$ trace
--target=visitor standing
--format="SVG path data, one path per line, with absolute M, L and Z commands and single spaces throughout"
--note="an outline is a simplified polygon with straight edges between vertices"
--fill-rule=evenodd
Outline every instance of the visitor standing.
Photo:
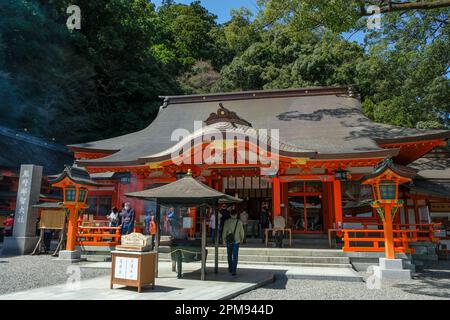
M 115 207 L 113 207 L 110 214 L 106 216 L 109 222 L 109 227 L 118 227 L 120 224 L 120 216 L 117 208 Z M 113 234 L 115 233 L 115 230 L 110 230 L 110 233 Z
M 147 235 L 151 235 L 152 239 L 152 251 L 154 248 L 155 243 L 156 229 L 155 216 L 153 211 L 151 209 L 146 215 L 144 218 L 145 230 L 145 234 Z
M 7 218 L 3 223 L 4 225 L 4 235 L 7 236 L 11 236 L 13 231 L 14 219 L 14 214 L 10 214 Z
M 176 228 L 176 217 L 175 212 L 173 207 L 170 207 L 168 212 L 167 215 L 169 230 L 170 235 L 173 237 L 175 236 Z
M 169 235 L 170 233 L 169 223 L 167 215 L 167 213 L 164 213 L 162 218 L 163 224 L 163 234 L 165 235 Z
M 223 227 L 225 223 L 230 217 L 230 212 L 227 207 L 224 203 L 219 211 L 221 215 L 221 217 L 219 221 L 219 241 L 221 244 L 223 232 Z
M 130 203 L 128 202 L 124 204 L 124 208 L 122 212 L 122 234 L 129 234 L 133 232 L 135 219 L 135 212 Z
M 226 245 L 227 249 L 228 267 L 228 271 L 235 277 L 237 270 L 239 247 L 240 242 L 241 243 L 244 238 L 244 231 L 242 222 L 237 218 L 237 213 L 234 209 L 230 214 L 230 218 L 225 222 L 223 229 L 223 240 Z
M 244 237 L 243 242 L 245 245 L 246 241 L 247 231 L 248 220 L 249 216 L 245 209 L 240 213 L 240 221 L 242 222 L 244 231 Z
M 261 237 L 263 243 L 265 243 L 265 229 L 268 229 L 270 225 L 270 214 L 269 210 L 268 205 L 266 202 L 265 204 L 263 204 L 260 215 L 259 226 L 260 224 L 259 232 L 260 230 L 260 239 Z
M 214 212 L 212 212 L 210 217 L 209 228 L 210 226 L 211 235 L 211 239 L 213 243 L 215 243 L 216 233 L 216 216 Z M 222 215 L 219 211 L 218 216 L 219 224 L 218 226 L 220 231 L 220 222 Z M 219 241 L 220 243 L 220 238 Z

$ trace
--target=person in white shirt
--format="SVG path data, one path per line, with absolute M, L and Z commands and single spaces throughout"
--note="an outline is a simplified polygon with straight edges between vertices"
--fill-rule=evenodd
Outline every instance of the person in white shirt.
M 215 243 L 216 231 L 215 227 L 216 219 L 215 221 L 216 216 L 214 212 L 212 212 L 211 215 L 209 225 L 211 233 L 211 239 L 213 243 Z M 223 215 L 219 212 L 218 214 L 219 218 L 219 224 Z

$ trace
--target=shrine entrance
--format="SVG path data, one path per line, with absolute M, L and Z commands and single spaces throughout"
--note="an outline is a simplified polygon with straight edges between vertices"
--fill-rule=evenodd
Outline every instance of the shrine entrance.
M 323 233 L 326 231 L 324 227 L 324 212 L 322 202 L 322 183 L 319 181 L 297 181 L 293 182 L 289 182 L 287 196 L 288 196 L 287 207 L 285 211 L 287 224 L 292 229 L 294 233 Z

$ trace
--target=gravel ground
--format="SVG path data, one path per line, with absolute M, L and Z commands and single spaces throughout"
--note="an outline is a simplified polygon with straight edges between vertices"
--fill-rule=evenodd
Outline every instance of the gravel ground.
M 384 285 L 379 289 L 369 289 L 365 282 L 349 282 L 324 280 L 320 281 L 314 280 L 300 280 L 277 278 L 275 282 L 263 287 L 241 295 L 235 298 L 235 300 L 337 300 L 399 300 L 450 299 L 450 262 L 441 262 L 439 266 L 432 269 L 428 269 L 414 275 L 413 280 L 395 284 L 388 286 Z M 360 273 L 366 278 L 368 274 Z
M 450 299 L 450 261 L 445 261 L 434 267 L 415 274 L 413 280 L 388 286 L 384 285 L 381 289 L 369 289 L 365 282 L 351 282 L 323 280 L 297 280 L 278 277 L 275 282 L 260 288 L 241 295 L 234 299 L 239 300 L 247 299 L 254 300 L 308 300 L 312 299 L 323 300 L 359 300 L 398 299 L 403 300 L 426 299 Z M 80 264 L 72 264 L 58 260 L 50 255 L 41 255 L 37 256 L 24 256 L 6 257 L 0 256 L 0 294 L 3 294 L 35 288 L 65 283 L 68 279 L 67 268 L 71 265 L 75 266 Z M 108 275 L 111 270 L 107 269 L 81 268 L 81 279 L 88 279 Z M 365 278 L 369 275 L 361 273 Z
M 6 257 L 0 256 L 0 295 L 13 292 L 26 290 L 41 287 L 65 283 L 67 282 L 69 276 L 67 268 L 71 265 L 75 266 L 78 265 L 73 263 L 60 261 L 50 255 L 39 255 L 37 256 L 22 256 Z M 103 269 L 81 268 L 81 280 L 108 275 L 110 271 L 107 269 Z

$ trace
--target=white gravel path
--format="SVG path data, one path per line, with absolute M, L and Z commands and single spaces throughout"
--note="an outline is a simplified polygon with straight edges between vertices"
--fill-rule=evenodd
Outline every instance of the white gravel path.
M 441 263 L 439 268 L 428 269 L 420 273 L 416 274 L 412 280 L 387 286 L 383 285 L 380 289 L 369 289 L 365 282 L 351 282 L 320 280 L 298 280 L 282 278 L 278 278 L 275 282 L 263 287 L 241 295 L 234 300 L 343 300 L 397 300 L 450 299 L 450 263 Z M 362 275 L 367 278 L 367 273 Z
M 60 261 L 50 255 L 29 256 L 20 256 L 8 257 L 0 256 L 0 295 L 13 292 L 58 284 L 66 283 L 69 276 L 67 273 L 69 265 L 76 266 L 80 264 L 72 264 L 69 262 Z M 108 275 L 110 269 L 93 269 L 81 268 L 81 279 L 88 279 Z

